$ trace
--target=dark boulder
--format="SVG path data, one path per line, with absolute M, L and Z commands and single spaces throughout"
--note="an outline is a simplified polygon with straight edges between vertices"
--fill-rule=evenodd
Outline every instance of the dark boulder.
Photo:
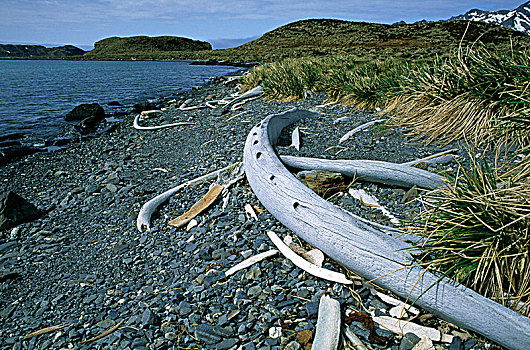
M 10 191 L 7 191 L 0 194 L 0 230 L 7 229 L 17 226 L 22 223 L 31 221 L 42 215 L 42 212 L 33 205 L 14 192 Z
M 87 118 L 94 117 L 99 118 L 100 121 L 105 118 L 105 112 L 102 106 L 97 103 L 90 104 L 81 104 L 76 107 L 71 111 L 64 117 L 66 121 L 78 121 L 83 120 Z
M 84 134 L 88 133 L 94 130 L 99 123 L 104 120 L 106 115 L 104 110 L 102 106 L 97 103 L 90 104 L 81 104 L 76 107 L 65 116 L 65 120 L 70 121 L 81 121 L 77 127 L 80 132 Z

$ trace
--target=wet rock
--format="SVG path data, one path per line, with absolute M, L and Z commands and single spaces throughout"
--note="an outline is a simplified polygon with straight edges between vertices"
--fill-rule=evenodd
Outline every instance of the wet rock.
M 150 325 L 154 325 L 158 324 L 158 320 L 159 321 L 157 316 L 153 311 L 148 308 L 144 310 L 144 311 L 142 314 L 141 321 L 143 326 L 145 327 Z
M 420 342 L 421 338 L 416 335 L 417 334 L 411 333 L 406 333 L 403 337 L 400 343 L 399 350 L 410 350 L 412 349 Z
M 95 117 L 100 119 L 100 121 L 105 117 L 105 113 L 103 107 L 97 103 L 90 104 L 81 104 L 75 107 L 72 111 L 68 112 L 64 118 L 65 120 L 70 122 L 73 121 L 80 121 L 91 117 Z
M 32 204 L 14 192 L 10 191 L 7 191 L 0 194 L 0 230 L 10 228 L 18 225 L 22 223 L 31 221 L 41 216 L 43 213 Z

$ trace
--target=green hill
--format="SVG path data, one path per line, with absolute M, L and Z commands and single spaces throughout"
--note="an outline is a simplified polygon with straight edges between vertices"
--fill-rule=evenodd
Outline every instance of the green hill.
M 260 38 L 235 48 L 224 50 L 215 50 L 206 55 L 224 59 L 247 61 L 273 61 L 283 58 L 292 57 L 323 56 L 333 54 L 347 54 L 356 55 L 361 57 L 387 55 L 409 58 L 419 58 L 436 54 L 443 55 L 460 44 L 467 45 L 479 41 L 489 46 L 507 46 L 511 44 L 525 47 L 530 45 L 530 37 L 522 33 L 503 27 L 480 22 L 458 21 L 391 25 L 361 22 L 353 22 L 330 19 L 311 19 L 299 21 L 282 26 L 265 34 Z
M 194 51 L 212 50 L 211 44 L 204 42 L 181 37 L 167 36 L 151 37 L 143 36 L 125 37 L 126 38 L 115 37 L 107 38 L 99 41 L 94 44 L 94 49 L 89 52 L 85 55 L 86 58 L 99 59 L 105 58 L 116 59 L 143 59 L 170 58 L 174 57 L 170 53 L 174 55 L 182 54 L 184 51 L 186 56 L 190 56 Z

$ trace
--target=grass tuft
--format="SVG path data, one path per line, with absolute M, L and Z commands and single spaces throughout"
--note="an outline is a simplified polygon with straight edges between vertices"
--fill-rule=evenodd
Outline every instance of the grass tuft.
M 415 218 L 410 230 L 424 238 L 424 243 L 420 245 L 417 259 L 426 265 L 492 299 L 525 315 L 530 315 L 530 255 L 528 247 L 530 243 L 530 182 L 513 182 L 509 179 L 503 179 L 484 162 L 472 157 L 472 165 L 468 170 L 460 165 L 458 173 L 455 177 L 447 177 L 447 186 L 427 194 L 424 200 L 424 210 Z

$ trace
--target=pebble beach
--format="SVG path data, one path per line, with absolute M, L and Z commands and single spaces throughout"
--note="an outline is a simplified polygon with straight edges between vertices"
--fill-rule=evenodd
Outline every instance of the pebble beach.
M 328 295 L 340 302 L 343 315 L 360 312 L 374 316 L 388 316 L 394 306 L 378 293 L 390 295 L 326 258 L 323 267 L 346 274 L 355 283 L 350 287 L 323 280 L 306 273 L 279 253 L 227 277 L 224 272 L 244 259 L 275 248 L 265 232 L 273 231 L 282 238 L 294 235 L 263 208 L 244 178 L 233 185 L 225 202 L 218 200 L 195 219 L 195 225 L 178 229 L 167 225 L 169 221 L 184 213 L 206 193 L 212 181 L 184 189 L 160 206 L 151 219 L 151 231 L 139 232 L 135 225 L 138 212 L 145 202 L 172 187 L 242 160 L 244 143 L 250 129 L 266 116 L 297 107 L 321 112 L 321 117 L 296 123 L 301 133 L 300 151 L 290 145 L 290 129 L 285 131 L 285 141 L 276 149 L 280 154 L 333 159 L 368 159 L 404 163 L 450 149 L 465 163 L 466 148 L 456 143 L 442 147 L 415 142 L 397 128 L 376 125 L 356 134 L 349 140 L 339 143 L 340 138 L 348 131 L 364 123 L 381 118 L 375 111 L 362 111 L 339 104 L 328 104 L 326 95 L 310 94 L 303 101 L 287 102 L 266 101 L 263 97 L 248 102 L 235 111 L 221 113 L 220 109 L 205 108 L 183 111 L 177 108 L 189 99 L 190 106 L 224 98 L 237 92 L 236 81 L 222 77 L 213 79 L 203 86 L 158 102 L 157 109 L 164 109 L 160 116 L 140 121 L 145 126 L 184 122 L 193 124 L 151 131 L 133 129 L 133 121 L 138 113 L 123 115 L 111 127 L 102 124 L 98 137 L 72 143 L 57 151 L 34 154 L 0 167 L 1 191 L 14 191 L 47 213 L 38 219 L 0 232 L 0 349 L 217 349 L 248 350 L 311 349 L 321 295 Z M 410 350 L 429 349 L 418 336 L 397 334 L 376 325 L 372 333 L 359 321 L 350 319 L 346 326 L 372 349 Z M 410 315 L 414 322 L 452 336 L 450 342 L 433 341 L 436 349 L 491 349 L 493 345 L 420 309 L 418 315 Z M 403 201 L 410 189 L 354 182 L 352 187 L 365 189 L 403 223 L 413 218 L 421 204 L 418 200 Z M 368 219 L 392 226 L 387 217 L 342 192 L 331 199 L 334 203 Z M 451 170 L 457 164 L 433 165 L 429 170 Z M 255 210 L 257 220 L 244 208 L 249 205 Z

